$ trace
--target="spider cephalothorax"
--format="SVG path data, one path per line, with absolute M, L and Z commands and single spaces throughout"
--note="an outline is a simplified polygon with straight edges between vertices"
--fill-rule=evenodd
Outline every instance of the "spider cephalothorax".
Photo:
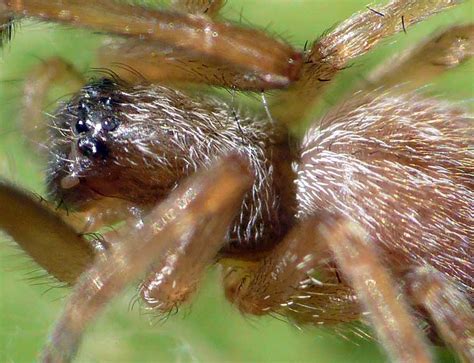
M 191 97 L 181 92 L 163 86 L 140 86 L 120 85 L 110 80 L 101 80 L 85 87 L 71 102 L 64 105 L 52 118 L 51 159 L 49 174 L 51 178 L 49 185 L 53 198 L 62 200 L 68 207 L 77 208 L 95 198 L 112 197 L 124 199 L 142 208 L 147 209 L 159 202 L 185 178 L 230 153 L 235 152 L 247 157 L 255 173 L 255 180 L 252 190 L 244 200 L 231 234 L 229 244 L 235 248 L 239 245 L 251 245 L 259 249 L 280 238 L 290 222 L 294 207 L 292 161 L 287 134 L 281 126 L 274 125 L 264 117 L 257 118 L 246 110 L 238 109 L 218 98 L 208 95 Z
M 37 202 L 6 184 L 0 184 L 0 225 L 51 275 L 75 288 L 44 352 L 44 361 L 68 361 L 74 356 L 84 330 L 110 299 L 140 277 L 139 295 L 149 310 L 166 314 L 192 298 L 208 265 L 219 264 L 226 297 L 244 314 L 285 316 L 299 324 L 336 325 L 367 317 L 392 360 L 403 362 L 428 362 L 432 359 L 414 316 L 425 320 L 428 328 L 467 360 L 474 360 L 473 328 L 474 154 L 472 148 L 472 115 L 462 107 L 420 95 L 412 89 L 473 56 L 473 25 L 452 26 L 392 63 L 392 67 L 372 74 L 364 85 L 310 126 L 299 143 L 288 127 L 301 121 L 337 73 L 384 38 L 457 3 L 451 0 L 424 1 L 394 0 L 385 6 L 355 15 L 300 52 L 258 30 L 253 30 L 215 20 L 224 1 L 174 0 L 172 10 L 153 10 L 106 0 L 84 3 L 77 0 L 0 1 L 0 16 L 7 30 L 17 17 L 28 16 L 110 32 L 123 38 L 106 42 L 100 54 L 100 65 L 119 67 L 111 79 L 99 79 L 83 87 L 51 117 L 51 134 L 47 146 L 49 154 L 48 185 L 51 199 L 68 207 L 70 216 Z M 241 106 L 233 99 L 195 90 L 196 83 L 250 91 L 280 88 L 270 99 L 262 94 L 262 110 Z M 56 70 L 40 84 L 47 85 L 58 79 L 81 78 L 66 62 L 56 59 L 42 64 L 42 70 Z M 32 216 L 40 232 L 30 234 L 2 204 Z M 110 225 L 115 227 L 91 242 L 82 235 Z M 42 102 L 30 102 L 25 106 L 32 116 Z M 408 78 L 395 87 L 397 73 L 406 73 Z M 24 94 L 35 94 L 29 83 Z

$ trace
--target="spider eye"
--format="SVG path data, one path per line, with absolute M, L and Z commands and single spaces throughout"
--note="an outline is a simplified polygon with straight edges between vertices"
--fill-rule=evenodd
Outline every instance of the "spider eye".
M 76 122 L 75 127 L 75 128 L 78 134 L 85 133 L 86 133 L 91 130 L 90 129 L 90 128 L 87 121 L 83 119 L 80 119 Z
M 79 139 L 77 144 L 78 148 L 82 155 L 89 158 L 100 159 L 104 159 L 108 156 L 108 151 L 107 147 L 103 141 L 97 139 L 92 137 L 88 138 L 88 137 Z
M 114 131 L 119 125 L 119 121 L 114 117 L 104 119 L 101 123 L 102 129 L 106 131 Z
M 90 108 L 86 103 L 82 102 L 78 105 L 77 112 L 77 116 L 78 120 L 75 125 L 75 129 L 78 134 L 85 133 L 89 132 L 92 129 L 91 124 L 88 118 L 89 112 L 90 112 Z

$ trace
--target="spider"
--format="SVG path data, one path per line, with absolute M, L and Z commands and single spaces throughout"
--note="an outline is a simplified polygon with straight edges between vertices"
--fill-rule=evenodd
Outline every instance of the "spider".
M 392 361 L 425 362 L 432 360 L 417 320 L 425 320 L 432 337 L 450 345 L 464 359 L 474 361 L 472 300 L 473 154 L 468 145 L 472 133 L 471 116 L 460 107 L 417 94 L 412 90 L 472 55 L 472 25 L 460 25 L 440 32 L 401 58 L 373 73 L 358 91 L 313 123 L 296 146 L 289 128 L 301 121 L 334 77 L 356 57 L 367 52 L 388 35 L 404 30 L 430 15 L 455 5 L 454 1 L 393 1 L 386 6 L 370 7 L 331 30 L 302 52 L 259 31 L 221 22 L 218 18 L 223 1 L 174 1 L 172 10 L 162 11 L 110 2 L 40 1 L 0 1 L 5 33 L 17 18 L 25 16 L 90 28 L 122 36 L 106 44 L 100 53 L 100 63 L 119 66 L 115 73 L 87 84 L 52 115 L 49 142 L 48 186 L 50 198 L 69 208 L 62 211 L 4 183 L 1 187 L 0 225 L 48 274 L 75 288 L 42 354 L 43 361 L 70 361 L 74 356 L 84 331 L 106 304 L 131 282 L 142 277 L 138 293 L 150 310 L 165 313 L 191 300 L 208 265 L 220 264 L 226 297 L 244 314 L 285 316 L 300 324 L 337 324 L 367 318 Z M 61 77 L 81 83 L 81 75 L 59 58 L 44 62 L 25 85 L 25 114 L 35 121 L 45 90 Z M 254 92 L 278 89 L 269 101 L 263 96 L 264 113 L 238 107 L 231 101 L 194 90 L 199 83 Z M 116 227 L 89 241 L 83 234 L 111 225 Z M 35 233 L 25 229 L 17 215 L 29 216 Z M 398 74 L 404 74 L 404 83 L 399 86 Z

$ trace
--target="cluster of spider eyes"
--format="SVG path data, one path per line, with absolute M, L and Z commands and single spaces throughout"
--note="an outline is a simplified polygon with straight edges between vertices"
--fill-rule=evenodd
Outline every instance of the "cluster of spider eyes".
M 114 114 L 114 100 L 112 96 L 104 96 L 99 93 L 95 87 L 85 88 L 84 96 L 77 104 L 74 114 L 76 121 L 74 125 L 74 132 L 78 135 L 77 146 L 80 153 L 87 158 L 96 159 L 105 159 L 108 154 L 108 149 L 105 140 L 108 133 L 114 131 L 119 127 L 120 123 Z

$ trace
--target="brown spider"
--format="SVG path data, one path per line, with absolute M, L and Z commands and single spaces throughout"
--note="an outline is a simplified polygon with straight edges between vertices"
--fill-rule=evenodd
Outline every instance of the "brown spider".
M 77 221 L 5 183 L 0 184 L 0 225 L 47 273 L 75 288 L 41 358 L 48 362 L 71 361 L 84 331 L 106 304 L 130 283 L 146 274 L 138 290 L 146 305 L 155 311 L 166 312 L 191 299 L 208 265 L 221 264 L 226 297 L 243 313 L 256 315 L 279 314 L 302 324 L 339 324 L 367 317 L 391 360 L 402 362 L 428 362 L 432 360 L 416 318 L 425 320 L 433 332 L 467 361 L 474 361 L 473 275 L 474 154 L 469 145 L 473 132 L 471 116 L 462 108 L 415 94 L 413 90 L 448 68 L 452 68 L 473 55 L 473 25 L 451 27 L 372 75 L 366 85 L 310 127 L 296 147 L 287 126 L 299 123 L 330 82 L 355 57 L 366 53 L 382 39 L 456 3 L 452 0 L 395 0 L 383 7 L 371 8 L 345 21 L 302 53 L 260 31 L 216 21 L 223 1 L 175 0 L 171 11 L 161 11 L 105 0 L 86 2 L 76 0 L 1 0 L 0 15 L 6 33 L 15 19 L 26 16 L 100 30 L 123 37 L 105 44 L 99 57 L 103 65 L 121 64 L 116 77 L 97 80 L 82 88 L 52 116 L 49 147 L 48 187 L 51 198 L 72 209 Z M 61 77 L 81 82 L 81 75 L 60 59 L 46 61 L 25 85 L 25 114 L 36 120 L 46 89 Z M 197 92 L 188 84 L 204 84 L 250 91 L 281 89 L 269 104 L 263 96 L 265 114 L 248 111 L 217 97 Z M 91 243 L 83 234 L 111 224 L 117 227 Z M 35 230 L 24 229 L 23 220 L 30 220 Z M 395 87 L 401 73 L 407 83 Z

